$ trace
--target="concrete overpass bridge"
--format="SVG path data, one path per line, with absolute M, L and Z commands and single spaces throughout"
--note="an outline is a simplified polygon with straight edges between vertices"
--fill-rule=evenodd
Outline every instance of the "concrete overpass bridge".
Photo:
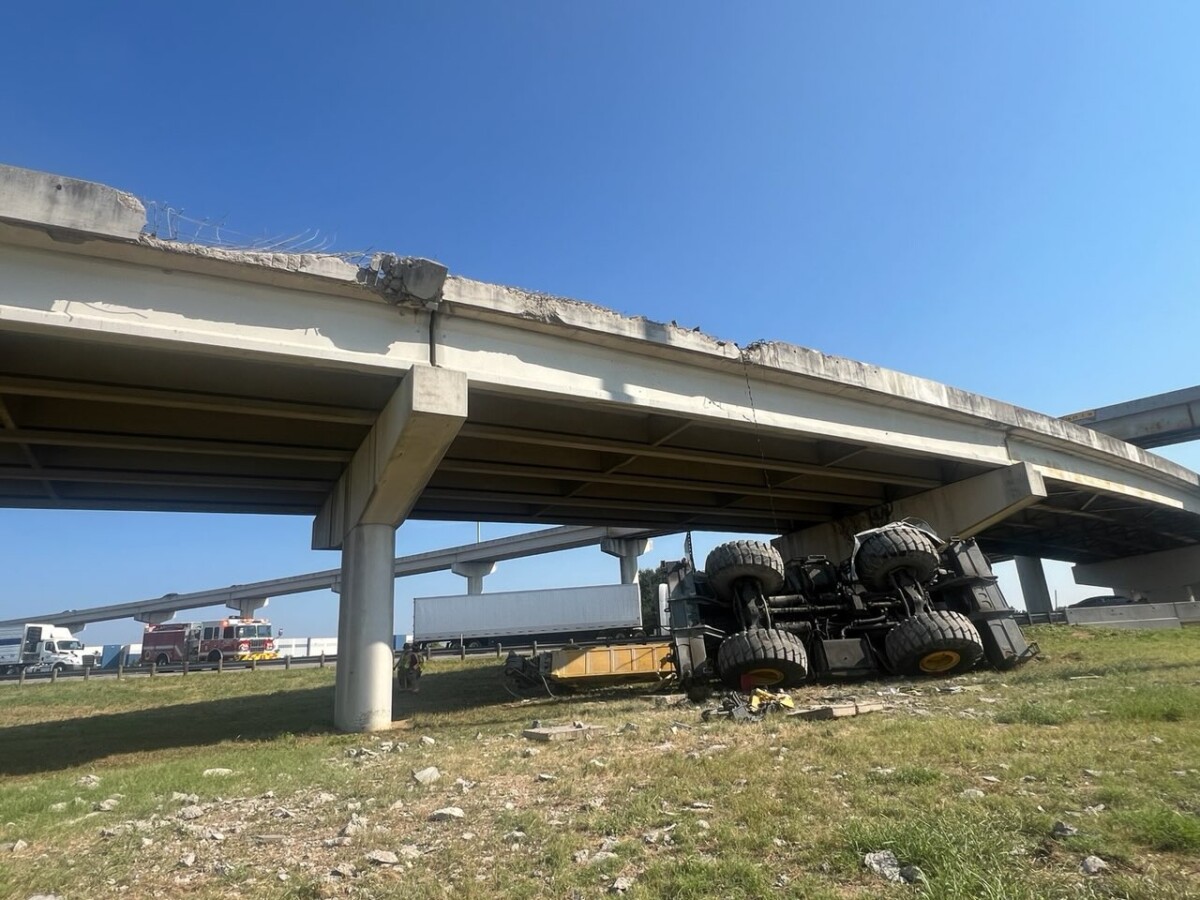
M 1184 559 L 1177 584 L 1157 586 L 1164 599 L 1200 582 L 1200 483 L 1195 473 L 1105 434 L 937 383 L 787 344 L 762 342 L 744 348 L 685 328 L 625 316 L 587 304 L 450 276 L 434 262 L 380 256 L 364 268 L 327 256 L 239 251 L 164 241 L 145 234 L 145 212 L 138 199 L 112 188 L 19 169 L 0 169 L 0 503 L 12 507 L 250 512 L 313 516 L 313 546 L 342 551 L 336 723 L 347 731 L 387 727 L 391 720 L 390 680 L 395 527 L 408 518 L 620 526 L 665 531 L 716 529 L 777 533 L 785 552 L 845 554 L 844 536 L 864 524 L 919 514 L 944 534 L 975 535 L 991 555 L 1112 565 L 1134 574 L 1140 557 L 1169 551 Z M 1036 584 L 1041 566 L 1029 563 L 1025 575 Z

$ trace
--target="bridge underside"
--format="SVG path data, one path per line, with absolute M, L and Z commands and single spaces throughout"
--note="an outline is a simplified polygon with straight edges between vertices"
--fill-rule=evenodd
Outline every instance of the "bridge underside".
M 134 346 L 0 330 L 0 505 L 33 508 L 91 508 L 315 515 L 401 380 L 397 375 L 298 364 L 296 359 L 247 360 L 181 352 L 179 347 Z M 605 404 L 483 389 L 470 386 L 468 417 L 409 518 L 570 524 L 577 523 L 782 534 L 880 506 L 989 471 L 993 466 L 794 433 Z M 1046 475 L 1047 498 L 990 527 L 979 538 L 993 557 L 1028 555 L 1088 563 L 1200 543 L 1200 517 L 1182 510 Z

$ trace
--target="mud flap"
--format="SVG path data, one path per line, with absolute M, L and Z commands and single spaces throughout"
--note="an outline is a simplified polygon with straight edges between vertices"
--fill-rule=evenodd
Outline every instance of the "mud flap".
M 1010 669 L 1034 656 L 1039 652 L 1036 644 L 1031 645 L 1026 640 L 1020 628 L 1013 618 L 1011 612 L 998 613 L 987 613 L 971 616 L 972 621 L 979 633 L 989 665 L 998 670 Z

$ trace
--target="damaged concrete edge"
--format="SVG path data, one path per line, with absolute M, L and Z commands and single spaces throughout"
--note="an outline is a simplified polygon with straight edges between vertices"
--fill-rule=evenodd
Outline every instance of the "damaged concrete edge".
M 759 341 L 745 348 L 745 359 L 767 373 L 790 373 L 836 385 L 841 392 L 858 391 L 897 398 L 902 403 L 948 410 L 975 421 L 984 420 L 1003 428 L 1012 437 L 1050 446 L 1066 443 L 1109 460 L 1114 457 L 1136 466 L 1150 468 L 1166 476 L 1196 486 L 1200 485 L 1200 476 L 1185 467 L 1113 437 L 1061 419 L 924 378 L 786 343 Z
M 355 282 L 359 276 L 359 267 L 336 255 L 245 250 L 166 240 L 146 235 L 139 235 L 139 244 L 159 250 L 205 259 L 250 266 L 255 266 L 349 283 Z

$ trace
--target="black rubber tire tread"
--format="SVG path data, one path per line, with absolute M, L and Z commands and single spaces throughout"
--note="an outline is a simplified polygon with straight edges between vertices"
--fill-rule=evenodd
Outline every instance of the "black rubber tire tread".
M 889 663 L 898 675 L 946 677 L 967 671 L 975 666 L 984 655 L 984 648 L 977 630 L 967 617 L 959 613 L 940 610 L 928 610 L 902 622 L 885 636 L 885 650 Z M 959 654 L 959 662 L 947 670 L 932 672 L 921 669 L 921 661 L 934 652 L 951 652 Z
M 906 570 L 918 583 L 925 584 L 933 578 L 940 564 L 940 558 L 935 543 L 930 536 L 916 528 L 900 526 L 881 530 L 867 536 L 861 544 L 855 559 L 855 574 L 862 585 L 871 591 L 885 591 L 892 588 L 890 577 L 893 573 Z
M 784 566 L 779 552 L 771 545 L 763 542 L 747 540 L 740 540 L 719 545 L 710 552 L 705 563 L 705 573 L 714 592 L 720 600 L 731 602 L 736 599 L 733 586 L 739 579 L 749 577 L 757 580 L 764 596 L 777 592 L 784 586 Z
M 807 655 L 803 642 L 794 634 L 773 629 L 760 628 L 735 633 L 722 642 L 717 652 L 717 667 L 721 680 L 730 687 L 741 689 L 743 675 L 764 668 L 777 669 L 781 677 L 777 680 L 762 682 L 766 685 L 785 688 L 798 686 L 806 682 L 808 671 Z

